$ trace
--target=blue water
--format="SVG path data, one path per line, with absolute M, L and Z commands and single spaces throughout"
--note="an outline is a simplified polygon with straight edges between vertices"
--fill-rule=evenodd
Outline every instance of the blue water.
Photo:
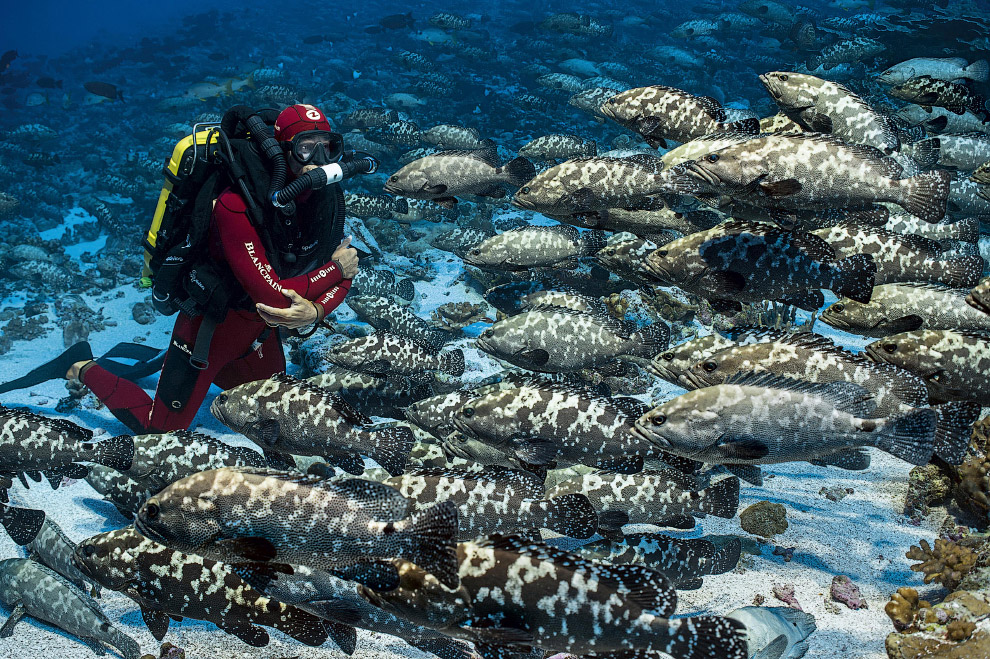
M 281 108 L 299 101 L 319 106 L 338 129 L 348 113 L 364 108 L 391 108 L 422 131 L 444 123 L 470 128 L 496 144 L 500 163 L 509 162 L 523 145 L 543 135 L 564 134 L 596 141 L 598 155 L 657 154 L 636 133 L 568 102 L 574 91 L 551 89 L 537 80 L 544 73 L 568 73 L 568 84 L 584 84 L 597 68 L 606 84 L 628 89 L 660 83 L 712 98 L 728 111 L 728 121 L 769 117 L 779 110 L 756 76 L 772 70 L 809 72 L 808 61 L 831 42 L 863 36 L 883 43 L 884 53 L 812 73 L 846 85 L 882 113 L 893 114 L 901 105 L 875 77 L 888 66 L 913 57 L 962 57 L 971 62 L 990 57 L 986 1 L 838 0 L 785 4 L 816 30 L 818 45 L 802 50 L 788 26 L 753 24 L 735 31 L 720 14 L 737 11 L 738 2 L 415 2 L 278 3 L 176 0 L 169 2 L 8 2 L 0 14 L 0 53 L 16 51 L 0 78 L 0 382 L 15 378 L 79 340 L 89 340 L 98 355 L 123 341 L 165 348 L 175 319 L 150 312 L 149 290 L 139 284 L 146 233 L 162 186 L 161 166 L 196 121 L 215 121 L 233 105 Z M 921 585 L 902 555 L 913 542 L 936 535 L 938 522 L 911 522 L 900 513 L 909 464 L 877 452 L 872 470 L 856 474 L 799 463 L 769 466 L 764 487 L 743 485 L 740 508 L 764 499 L 785 504 L 793 527 L 775 543 L 797 548 L 795 563 L 784 563 L 767 543 L 759 545 L 732 520 L 700 519 L 694 530 L 663 532 L 693 539 L 711 533 L 741 535 L 752 550 L 747 570 L 706 578 L 704 589 L 683 596 L 678 614 L 721 614 L 770 594 L 771 581 L 797 583 L 798 596 L 820 621 L 808 657 L 882 657 L 883 636 L 891 630 L 882 602 L 901 585 Z M 527 225 L 556 225 L 556 220 L 512 206 L 512 186 L 499 199 L 462 198 L 454 209 L 431 206 L 426 217 L 349 217 L 345 232 L 365 254 L 360 264 L 415 281 L 414 300 L 401 302 L 425 322 L 451 330 L 449 350 L 463 349 L 468 366 L 460 381 L 468 385 L 501 372 L 504 366 L 473 343 L 497 315 L 481 294 L 501 280 L 466 268 L 460 257 L 433 245 L 463 227 L 493 233 Z M 67 482 L 55 492 L 42 482 L 25 489 L 14 480 L 11 505 L 45 510 L 76 541 L 129 523 L 83 481 Z M 62 379 L 0 395 L 0 403 L 79 423 L 104 438 L 129 432 L 93 395 L 67 391 Z M 369 333 L 372 325 L 345 302 L 333 312 L 334 329 L 286 345 L 289 374 L 308 375 L 329 367 L 322 354 L 347 339 Z M 370 151 L 380 162 L 379 172 L 344 182 L 346 192 L 381 196 L 386 179 L 412 158 L 406 152 L 429 143 L 398 143 L 380 132 L 342 129 L 346 146 Z M 0 639 L 0 657 L 36 657 L 49 642 L 65 657 L 90 656 L 75 638 L 35 623 L 22 623 L 13 639 Z M 164 639 L 189 647 L 189 658 L 249 649 L 206 623 L 186 620 Z M 870 610 L 828 614 L 820 594 L 840 571 L 862 583 L 870 601 Z M 110 592 L 103 601 L 112 620 L 157 656 L 157 646 L 129 598 Z M 645 403 L 661 403 L 685 392 L 642 371 L 637 376 L 608 381 Z M 582 13 L 609 28 L 601 35 L 561 34 L 538 24 L 556 11 Z M 209 403 L 221 390 L 214 385 L 191 426 L 235 445 L 258 447 L 210 415 Z M 631 305 L 627 318 L 641 326 L 654 320 L 636 289 L 613 275 L 609 281 Z M 950 199 L 946 221 L 990 216 L 990 201 Z M 357 644 L 385 658 L 413 651 L 393 637 L 372 638 L 362 631 Z M 675 342 L 714 330 L 702 313 L 687 322 L 672 322 Z M 814 329 L 857 353 L 870 339 L 833 330 L 819 322 Z M 678 38 L 670 33 L 687 21 L 715 22 L 707 36 Z M 440 10 L 469 19 L 467 28 L 444 30 L 427 21 Z M 273 639 L 270 656 L 290 656 L 309 651 L 283 637 Z M 833 505 L 818 494 L 822 486 L 847 486 L 857 493 Z M 428 74 L 398 61 L 404 50 L 420 54 L 433 66 Z M 0 559 L 22 553 L 0 532 Z M 924 130 L 902 127 L 905 142 L 927 137 Z M 150 396 L 157 386 L 154 375 L 139 382 Z M 458 326 L 452 302 L 469 310 Z M 595 273 L 591 259 L 583 259 L 579 273 Z M 342 656 L 328 645 L 315 656 Z M 812 313 L 800 311 L 797 323 L 812 322 Z M 392 15 L 412 13 L 411 27 Z M 597 384 L 601 373 L 584 374 Z M 987 95 L 983 81 L 973 91 Z

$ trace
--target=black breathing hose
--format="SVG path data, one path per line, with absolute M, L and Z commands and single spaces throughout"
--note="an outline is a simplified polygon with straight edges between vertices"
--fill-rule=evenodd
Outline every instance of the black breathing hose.
M 378 167 L 378 162 L 372 155 L 361 152 L 347 152 L 341 161 L 318 167 L 303 174 L 283 188 L 272 193 L 270 198 L 274 206 L 278 208 L 283 208 L 293 201 L 297 195 L 306 190 L 318 189 L 323 187 L 358 175 L 374 173 Z

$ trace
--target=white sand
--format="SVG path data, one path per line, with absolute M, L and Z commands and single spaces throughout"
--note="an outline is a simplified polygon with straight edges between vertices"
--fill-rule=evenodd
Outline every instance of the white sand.
M 818 630 L 811 638 L 808 659 L 883 658 L 883 639 L 893 629 L 882 609 L 890 594 L 903 585 L 921 587 L 921 575 L 910 571 L 904 552 L 922 538 L 934 538 L 934 521 L 915 528 L 901 513 L 910 465 L 873 450 L 873 465 L 868 472 L 851 472 L 799 464 L 769 467 L 764 488 L 743 486 L 739 510 L 762 499 L 785 504 L 790 527 L 774 544 L 796 548 L 791 563 L 772 555 L 773 545 L 762 545 L 760 556 L 745 555 L 737 571 L 707 579 L 700 590 L 681 593 L 678 614 L 722 613 L 751 604 L 755 595 L 764 595 L 767 605 L 780 605 L 770 593 L 773 583 L 793 583 L 798 602 L 817 618 Z M 43 482 L 27 490 L 17 483 L 10 494 L 13 504 L 43 509 L 74 541 L 126 525 L 126 521 L 83 480 L 53 491 Z M 343 657 L 337 648 L 310 649 L 271 629 L 271 645 L 254 649 L 207 623 L 188 620 L 171 626 L 165 640 L 185 648 L 189 659 L 204 657 L 232 658 Z M 87 301 L 94 309 L 103 306 L 105 317 L 116 319 L 120 325 L 89 337 L 97 353 L 140 335 L 151 345 L 163 347 L 167 342 L 173 319 L 160 317 L 154 325 L 142 326 L 132 320 L 131 306 L 146 295 L 129 285 L 120 288 L 125 296 L 115 299 L 116 292 Z M 92 651 L 67 635 L 31 619 L 20 624 L 11 638 L 0 640 L 0 658 L 57 657 L 61 659 L 92 657 Z M 434 282 L 417 282 L 418 312 L 425 318 L 438 305 L 467 298 L 478 302 L 477 294 L 454 282 L 460 262 L 446 253 L 431 251 L 428 258 L 443 270 Z M 0 359 L 0 381 L 10 380 L 62 350 L 61 331 L 55 330 L 47 338 L 19 343 Z M 141 644 L 143 651 L 156 654 L 158 646 L 144 625 L 136 605 L 124 595 L 106 591 L 100 603 L 110 617 Z M 399 639 L 359 630 L 357 657 L 428 657 Z M 51 415 L 56 401 L 65 394 L 63 381 L 57 381 L 3 396 L 4 405 L 23 406 Z M 825 605 L 833 575 L 846 574 L 861 588 L 870 608 L 853 612 L 840 604 L 841 613 L 829 613 Z M 68 417 L 75 422 L 116 435 L 127 431 L 104 409 L 82 409 Z M 738 518 L 731 520 L 708 518 L 684 537 L 697 537 L 705 533 L 749 535 L 740 529 Z M 214 420 L 205 404 L 195 424 L 231 443 L 247 443 Z M 479 379 L 494 370 L 494 363 L 476 350 L 468 349 L 468 379 Z M 827 500 L 818 490 L 836 485 L 853 488 L 855 492 L 838 503 Z M 24 555 L 5 534 L 0 533 L 0 558 Z M 839 342 L 853 347 L 864 342 L 839 334 Z M 657 386 L 668 396 L 677 392 L 670 387 Z M 346 320 L 354 317 L 342 308 L 339 317 Z M 837 335 L 821 323 L 816 330 Z M 470 334 L 476 336 L 480 326 L 472 326 Z M 21 300 L 7 300 L 4 307 Z

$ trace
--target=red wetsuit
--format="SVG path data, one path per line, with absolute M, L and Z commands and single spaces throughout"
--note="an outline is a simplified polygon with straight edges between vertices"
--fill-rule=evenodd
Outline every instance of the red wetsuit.
M 226 389 L 248 382 L 266 378 L 285 369 L 285 360 L 278 332 L 271 331 L 260 346 L 255 344 L 268 326 L 253 309 L 232 309 L 216 327 L 211 342 L 207 367 L 202 370 L 186 368 L 203 316 L 191 317 L 180 312 L 175 324 L 154 400 L 137 384 L 114 375 L 95 363 L 88 364 L 82 375 L 82 381 L 107 407 L 114 415 L 134 432 L 159 432 L 189 428 L 212 383 Z M 280 291 L 290 289 L 317 304 L 321 319 L 340 304 L 348 292 L 351 282 L 343 277 L 338 263 L 330 261 L 309 272 L 280 280 L 267 258 L 259 236 L 248 218 L 243 198 L 227 189 L 219 197 L 215 206 L 210 231 L 210 255 L 216 262 L 225 262 L 253 302 L 281 308 L 289 307 L 289 301 Z M 187 394 L 187 403 L 174 410 L 161 394 L 179 387 Z

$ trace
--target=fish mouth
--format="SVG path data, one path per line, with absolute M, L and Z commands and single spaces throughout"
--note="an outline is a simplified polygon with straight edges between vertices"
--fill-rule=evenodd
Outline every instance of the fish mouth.
M 690 370 L 689 370 L 678 377 L 678 383 L 682 384 L 686 389 L 691 390 L 705 388 L 713 385 L 707 382 L 702 378 Z
M 404 192 L 398 187 L 394 184 L 386 182 L 383 187 L 384 191 L 387 193 L 400 196 L 404 196 Z
M 867 345 L 864 349 L 864 351 L 871 360 L 878 363 L 889 363 L 884 357 L 882 350 L 875 346 Z
M 475 340 L 475 346 L 480 350 L 490 355 L 496 355 L 497 353 L 496 349 L 485 339 L 480 337 Z
M 519 199 L 517 195 L 514 195 L 510 202 L 513 205 L 526 210 L 533 210 L 536 208 L 536 204 L 531 201 Z
M 470 436 L 474 436 L 473 430 L 471 428 L 461 417 L 455 416 L 452 420 L 453 425 L 460 431 L 466 435 Z M 445 440 L 444 444 L 449 444 Z
M 638 420 L 629 431 L 635 436 L 643 440 L 660 449 L 667 449 L 671 448 L 671 443 L 659 435 L 655 435 L 644 429 Z

